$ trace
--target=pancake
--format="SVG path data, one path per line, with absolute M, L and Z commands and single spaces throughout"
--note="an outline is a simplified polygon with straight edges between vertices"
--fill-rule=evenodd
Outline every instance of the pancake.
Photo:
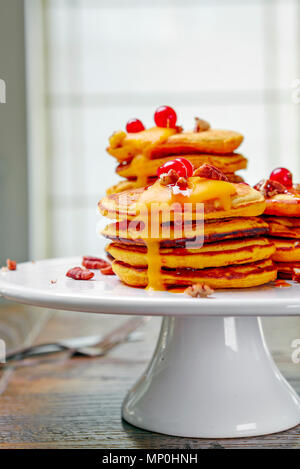
M 107 152 L 116 158 L 121 162 L 131 160 L 134 156 L 145 152 L 154 146 L 166 141 L 171 136 L 177 132 L 178 129 L 157 127 L 153 127 L 137 133 L 127 133 L 123 131 L 115 131 L 109 139 L 109 147 L 107 148 Z
M 238 132 L 227 130 L 211 129 L 200 133 L 194 132 L 184 132 L 173 135 L 164 142 L 157 145 L 155 147 L 151 152 L 151 156 L 156 157 L 164 155 L 176 155 L 194 153 L 203 153 L 226 154 L 232 153 L 235 149 L 239 147 L 243 140 L 243 136 Z
M 284 217 L 266 216 L 262 218 L 267 222 L 269 226 L 269 233 L 271 236 L 287 238 L 295 238 L 300 239 L 300 218 L 294 217 Z
M 146 181 L 144 175 L 142 178 L 126 180 L 123 180 L 116 184 L 110 187 L 106 190 L 106 194 L 109 195 L 122 192 L 127 190 L 131 190 L 149 185 L 154 183 L 157 179 L 157 177 L 146 177 Z M 229 182 L 237 183 L 244 182 L 244 179 L 240 175 L 232 173 L 226 173 L 226 177 L 228 178 Z
M 125 161 L 129 161 L 135 156 L 142 153 L 146 154 L 150 158 L 155 158 L 168 155 L 197 154 L 205 153 L 222 154 L 229 154 L 234 152 L 243 141 L 243 136 L 237 132 L 226 130 L 219 130 L 213 129 L 201 132 L 184 132 L 176 133 L 176 129 L 168 129 L 156 127 L 134 134 L 127 134 L 122 131 L 115 132 L 109 140 L 110 145 L 107 149 L 108 153 L 117 158 L 120 162 Z
M 260 235 L 264 235 L 268 233 L 268 224 L 260 218 L 256 217 L 239 217 L 233 218 L 214 220 L 208 220 L 202 225 L 198 227 L 195 223 L 185 224 L 184 235 L 188 240 L 197 242 L 198 236 L 201 242 L 208 243 L 230 239 L 249 237 L 254 237 Z M 133 244 L 145 246 L 146 242 L 143 238 L 144 233 L 143 230 L 144 224 L 122 220 L 124 221 L 108 224 L 101 234 L 105 237 L 111 240 L 129 244 Z M 169 223 L 169 233 L 166 229 L 162 234 L 166 234 L 166 239 L 161 236 L 160 248 L 169 247 L 185 247 L 187 239 L 179 238 L 174 231 L 174 223 Z
M 300 262 L 275 262 L 275 264 L 278 270 L 278 277 L 281 278 L 288 279 L 292 279 L 295 267 L 296 269 L 300 269 Z
M 268 258 L 274 253 L 275 249 L 274 245 L 266 238 L 260 237 L 250 238 L 240 240 L 229 240 L 218 243 L 211 243 L 199 248 L 161 248 L 159 252 L 161 267 L 174 269 L 179 268 L 205 269 L 205 268 L 226 266 L 234 264 L 243 264 L 249 262 L 253 262 Z M 131 266 L 143 267 L 147 267 L 148 263 L 147 252 L 147 246 L 131 245 L 120 243 L 112 243 L 106 248 L 109 255 L 115 259 Z
M 291 192 L 286 193 L 282 194 L 278 194 L 266 199 L 266 206 L 265 215 L 271 215 L 287 217 L 300 217 L 300 192 L 292 189 Z
M 144 187 L 143 186 L 142 182 L 135 180 L 122 180 L 116 184 L 112 186 L 111 186 L 106 190 L 106 194 L 109 195 L 122 192 L 129 190 L 133 190 L 140 187 Z M 147 185 L 151 183 L 148 178 L 147 180 Z
M 231 154 L 227 156 L 220 156 L 208 154 L 209 155 L 198 154 L 189 154 L 184 156 L 193 164 L 195 170 L 196 169 L 203 164 L 207 163 L 216 167 L 226 174 L 234 172 L 247 167 L 247 159 L 240 154 Z M 168 156 L 164 158 L 152 159 L 147 158 L 142 155 L 135 156 L 129 164 L 120 164 L 115 171 L 121 176 L 129 179 L 136 178 L 138 174 L 149 177 L 156 177 L 157 173 L 157 169 L 165 163 L 174 159 L 174 156 Z
M 277 262 L 300 262 L 300 240 L 295 239 L 279 238 L 272 238 L 272 242 L 273 242 L 276 248 L 276 252 L 273 254 L 272 259 Z
M 274 263 L 270 260 L 264 260 L 256 262 L 240 265 L 217 268 L 197 269 L 180 269 L 168 270 L 164 268 L 161 270 L 162 280 L 165 287 L 188 286 L 197 283 L 203 283 L 214 289 L 239 288 L 245 288 L 257 286 L 275 280 L 277 275 L 277 271 Z M 112 266 L 114 272 L 125 284 L 136 287 L 146 287 L 148 283 L 147 272 L 147 268 L 137 267 L 133 267 L 119 261 L 113 261 Z
M 190 220 L 200 218 L 196 211 L 196 203 L 203 203 L 204 207 L 204 212 L 200 214 L 202 218 L 209 219 L 252 216 L 257 216 L 262 214 L 265 208 L 265 200 L 261 193 L 245 184 L 234 184 L 223 181 L 209 180 L 197 177 L 191 177 L 189 180 L 189 187 L 188 191 L 184 193 L 174 194 L 172 186 L 162 186 L 158 180 L 148 188 L 141 188 L 110 195 L 105 197 L 99 202 L 98 207 L 101 214 L 109 218 L 120 220 L 125 219 L 129 220 L 136 219 L 142 205 L 148 207 L 154 203 L 171 205 L 178 204 L 182 206 L 186 202 L 188 205 L 185 209 L 185 214 L 186 220 Z M 170 212 L 170 220 L 174 219 L 174 213 Z

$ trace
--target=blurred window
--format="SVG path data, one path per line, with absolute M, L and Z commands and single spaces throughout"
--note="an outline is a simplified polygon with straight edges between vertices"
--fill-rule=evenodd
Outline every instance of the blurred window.
M 212 1 L 182 0 L 46 0 L 45 5 L 47 68 L 47 106 L 50 148 L 49 161 L 49 215 L 51 222 L 51 255 L 63 256 L 80 253 L 98 254 L 100 242 L 95 233 L 97 200 L 105 194 L 105 188 L 117 181 L 114 159 L 105 152 L 108 136 L 116 129 L 123 128 L 130 117 L 139 117 L 148 127 L 153 121 L 153 111 L 160 103 L 175 106 L 181 124 L 186 128 L 193 126 L 193 116 L 205 117 L 215 128 L 226 128 L 241 131 L 246 137 L 240 151 L 250 159 L 246 178 L 251 184 L 266 176 L 274 166 L 283 165 L 290 167 L 300 180 L 300 149 L 299 116 L 300 104 L 293 103 L 293 84 L 300 76 L 300 59 L 299 4 L 297 0 L 260 1 L 216 0 Z

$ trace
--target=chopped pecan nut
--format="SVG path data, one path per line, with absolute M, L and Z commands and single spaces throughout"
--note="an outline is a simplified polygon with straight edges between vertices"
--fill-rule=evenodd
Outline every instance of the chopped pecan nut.
M 173 169 L 171 169 L 166 173 L 162 174 L 159 179 L 161 185 L 165 185 L 165 186 L 173 184 L 176 184 L 180 177 L 177 172 Z
M 85 268 L 79 267 L 78 266 L 70 269 L 66 274 L 66 276 L 71 278 L 75 280 L 89 280 L 94 277 L 94 273 Z
M 217 180 L 228 181 L 228 179 L 226 175 L 220 170 L 214 166 L 206 163 L 199 167 L 193 172 L 193 176 L 196 176 L 209 179 Z
M 8 270 L 14 271 L 15 269 L 16 271 L 17 265 L 16 261 L 9 259 L 7 259 L 6 262 Z
M 106 261 L 100 258 L 95 257 L 91 256 L 84 256 L 82 261 L 82 265 L 88 269 L 99 269 L 99 270 L 108 266 L 110 266 L 110 264 Z
M 244 180 L 240 175 L 233 173 L 229 174 L 226 174 L 228 181 L 232 183 L 241 183 L 249 185 Z
M 292 274 L 292 280 L 298 282 L 296 283 L 300 283 L 300 269 L 298 268 L 294 268 Z
M 206 131 L 210 129 L 210 124 L 206 121 L 197 117 L 195 117 L 195 123 L 194 132 L 198 133 L 201 132 Z
M 286 187 L 277 181 L 269 180 L 271 179 L 265 180 L 264 179 L 260 181 L 253 188 L 262 193 L 265 198 L 270 198 L 278 194 L 282 194 L 288 192 Z
M 178 179 L 176 184 L 181 188 L 186 188 L 187 186 L 187 179 L 184 177 L 179 177 L 179 179 Z
M 176 133 L 182 133 L 184 129 L 182 128 L 184 127 L 176 125 L 175 127 Z
M 298 183 L 294 184 L 293 185 L 293 189 L 298 192 L 300 192 L 300 184 Z
M 185 290 L 185 293 L 192 297 L 197 298 L 205 298 L 210 295 L 215 291 L 212 289 L 207 285 L 203 283 L 197 283 L 199 284 L 195 284 L 189 287 Z
M 109 264 L 105 267 L 100 269 L 101 273 L 101 274 L 106 275 L 115 275 L 115 274 L 113 270 L 111 265 Z

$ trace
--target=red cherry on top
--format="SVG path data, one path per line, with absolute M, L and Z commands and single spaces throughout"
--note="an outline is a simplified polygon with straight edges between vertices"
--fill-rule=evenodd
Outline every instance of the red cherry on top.
M 187 170 L 187 177 L 191 177 L 192 176 L 194 171 L 194 167 L 192 163 L 187 159 L 183 157 L 179 157 L 181 158 L 177 158 L 173 161 L 179 161 L 184 164 Z
M 187 168 L 183 162 L 179 159 L 175 160 L 168 161 L 158 168 L 157 172 L 157 176 L 159 177 L 164 174 L 167 174 L 171 169 L 175 171 L 181 177 L 187 178 Z
M 287 169 L 282 167 L 280 167 L 273 170 L 270 176 L 270 180 L 276 181 L 282 184 L 286 187 L 291 187 L 293 183 L 292 177 L 292 173 Z
M 136 133 L 145 130 L 145 128 L 142 122 L 138 119 L 132 119 L 128 121 L 126 125 L 126 131 L 129 133 Z
M 175 128 L 176 124 L 177 118 L 176 112 L 171 107 L 167 106 L 159 106 L 155 112 L 154 116 L 154 120 L 155 122 L 158 127 L 171 128 Z

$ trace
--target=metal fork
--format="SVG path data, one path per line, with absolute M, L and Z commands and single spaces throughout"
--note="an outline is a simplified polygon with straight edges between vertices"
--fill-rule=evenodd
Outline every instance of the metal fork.
M 70 351 L 70 356 L 88 356 L 90 357 L 103 356 L 110 350 L 121 343 L 130 340 L 137 340 L 140 334 L 135 330 L 145 324 L 150 318 L 148 317 L 139 316 L 130 319 L 103 337 L 99 336 L 91 336 L 79 338 L 74 338 L 62 340 L 55 343 L 49 343 L 32 346 L 21 350 L 10 353 L 6 357 L 6 362 L 19 361 L 28 358 L 38 357 L 64 351 Z

